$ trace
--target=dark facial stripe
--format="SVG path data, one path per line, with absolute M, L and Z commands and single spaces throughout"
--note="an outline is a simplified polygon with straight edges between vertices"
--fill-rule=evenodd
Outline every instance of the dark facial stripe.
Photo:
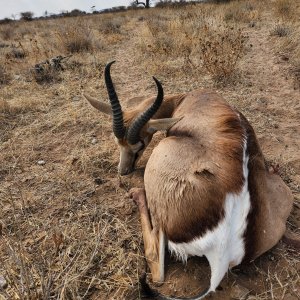
M 135 165 L 137 160 L 139 157 L 139 153 L 145 148 L 145 144 L 143 140 L 141 140 L 139 141 L 143 144 L 142 145 L 139 150 L 135 153 L 135 155 L 132 168 L 134 168 Z

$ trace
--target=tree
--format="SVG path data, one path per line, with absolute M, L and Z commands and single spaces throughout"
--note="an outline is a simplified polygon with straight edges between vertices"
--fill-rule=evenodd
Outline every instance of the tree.
M 9 18 L 5 18 L 0 20 L 0 24 L 7 24 L 13 22 L 13 20 Z M 4 32 L 3 30 L 2 35 L 4 35 L 3 32 Z
M 74 17 L 84 15 L 87 13 L 84 11 L 82 11 L 78 9 L 73 9 L 69 14 L 69 16 L 73 16 Z
M 34 12 L 33 14 L 33 12 L 29 12 L 30 11 L 26 12 L 22 12 L 20 13 L 21 17 L 21 20 L 30 21 L 34 20 L 33 19 Z
M 149 8 L 150 6 L 150 0 L 145 0 L 145 2 L 140 2 L 137 0 L 136 1 L 136 5 L 142 5 L 146 8 Z

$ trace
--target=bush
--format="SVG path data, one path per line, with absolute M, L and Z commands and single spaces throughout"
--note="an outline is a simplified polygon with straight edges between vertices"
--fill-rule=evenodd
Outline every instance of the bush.
M 33 20 L 33 16 L 34 14 L 35 13 L 31 12 L 27 11 L 29 12 L 22 12 L 20 13 L 21 17 L 21 20 L 27 21 L 31 21 Z
M 253 3 L 247 2 L 233 2 L 225 7 L 225 11 L 223 19 L 227 22 L 231 21 L 236 22 L 240 22 L 247 23 L 253 21 L 259 17 L 259 11 L 254 7 Z
M 179 8 L 185 6 L 192 5 L 198 2 L 199 1 L 187 1 L 183 0 L 179 1 L 165 0 L 161 0 L 157 2 L 156 1 L 155 7 L 162 8 L 170 7 L 171 8 Z
M 24 59 L 28 54 L 28 53 L 24 48 L 20 41 L 18 46 L 13 45 L 11 51 L 6 54 L 6 58 L 9 59 Z
M 0 20 L 0 25 L 4 24 L 8 24 L 13 22 L 15 21 L 9 18 L 5 18 Z
M 21 59 L 25 58 L 27 54 L 24 50 L 24 49 L 17 48 L 13 48 L 10 53 L 8 53 L 7 57 L 12 58 Z
M 60 72 L 49 65 L 45 64 L 42 69 L 35 67 L 32 71 L 33 77 L 36 82 L 40 84 L 60 82 L 62 79 L 60 76 Z
M 116 19 L 111 18 L 102 20 L 100 27 L 100 31 L 105 34 L 120 34 L 121 32 L 120 27 L 121 29 L 122 21 L 118 18 L 119 19 L 115 18 Z
M 291 18 L 294 13 L 294 0 L 276 0 L 275 3 L 275 14 L 284 19 L 288 19 Z
M 47 83 L 58 82 L 62 80 L 61 76 L 60 78 L 60 73 L 65 70 L 66 65 L 66 61 L 70 58 L 71 54 L 70 56 L 62 56 L 60 55 L 46 60 L 40 63 L 36 64 L 32 71 L 33 71 L 33 75 L 36 82 L 39 83 Z
M 90 28 L 85 24 L 81 23 L 80 24 L 76 23 L 77 24 L 70 25 L 65 27 L 58 33 L 60 41 L 64 49 L 69 53 L 75 53 L 91 51 L 93 50 L 93 43 L 92 32 Z
M 240 30 L 220 22 L 213 22 L 206 18 L 207 11 L 197 12 L 190 11 L 186 12 L 182 12 L 169 19 L 164 15 L 158 18 L 153 18 L 146 21 L 147 26 L 140 31 L 140 46 L 143 59 L 146 55 L 151 57 L 151 64 L 156 70 L 165 67 L 176 69 L 184 69 L 188 66 L 198 71 L 202 71 L 204 69 L 211 74 L 214 80 L 225 82 L 234 75 L 237 67 L 237 63 L 243 54 L 245 38 Z
M 203 66 L 213 77 L 217 81 L 223 82 L 229 80 L 235 72 L 237 63 L 243 54 L 244 50 L 244 44 L 246 37 L 242 33 L 240 29 L 235 29 L 232 27 L 226 27 L 222 30 L 218 31 L 212 30 L 208 27 L 205 27 L 205 32 L 199 42 L 200 54 Z
M 279 24 L 278 24 L 270 31 L 270 35 L 275 36 L 282 37 L 286 36 L 290 33 L 290 29 L 287 27 L 283 25 Z

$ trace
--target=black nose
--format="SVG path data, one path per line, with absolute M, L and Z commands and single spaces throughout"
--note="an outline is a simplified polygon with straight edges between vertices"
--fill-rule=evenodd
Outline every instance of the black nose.
M 134 170 L 134 168 L 130 168 L 132 169 L 127 169 L 123 171 L 119 172 L 121 176 L 127 175 L 133 172 Z
M 125 171 L 120 172 L 120 175 L 123 176 L 128 174 L 128 171 L 127 170 Z

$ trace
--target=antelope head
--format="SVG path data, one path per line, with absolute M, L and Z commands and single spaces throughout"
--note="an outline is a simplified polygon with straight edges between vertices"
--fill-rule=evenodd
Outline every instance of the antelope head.
M 105 114 L 111 115 L 113 122 L 113 131 L 115 136 L 115 140 L 119 147 L 120 155 L 118 169 L 119 175 L 126 175 L 134 171 L 136 164 L 142 155 L 145 149 L 149 144 L 154 133 L 161 130 L 167 130 L 180 119 L 177 118 L 151 119 L 159 109 L 163 101 L 164 95 L 163 89 L 161 84 L 154 76 L 153 78 L 157 87 L 157 96 L 154 102 L 148 107 L 146 102 L 142 109 L 134 109 L 126 111 L 123 111 L 113 84 L 110 73 L 110 67 L 116 61 L 112 61 L 106 65 L 104 73 L 105 81 L 110 103 L 110 105 L 94 98 L 86 94 L 83 95 L 90 103 L 95 108 Z

